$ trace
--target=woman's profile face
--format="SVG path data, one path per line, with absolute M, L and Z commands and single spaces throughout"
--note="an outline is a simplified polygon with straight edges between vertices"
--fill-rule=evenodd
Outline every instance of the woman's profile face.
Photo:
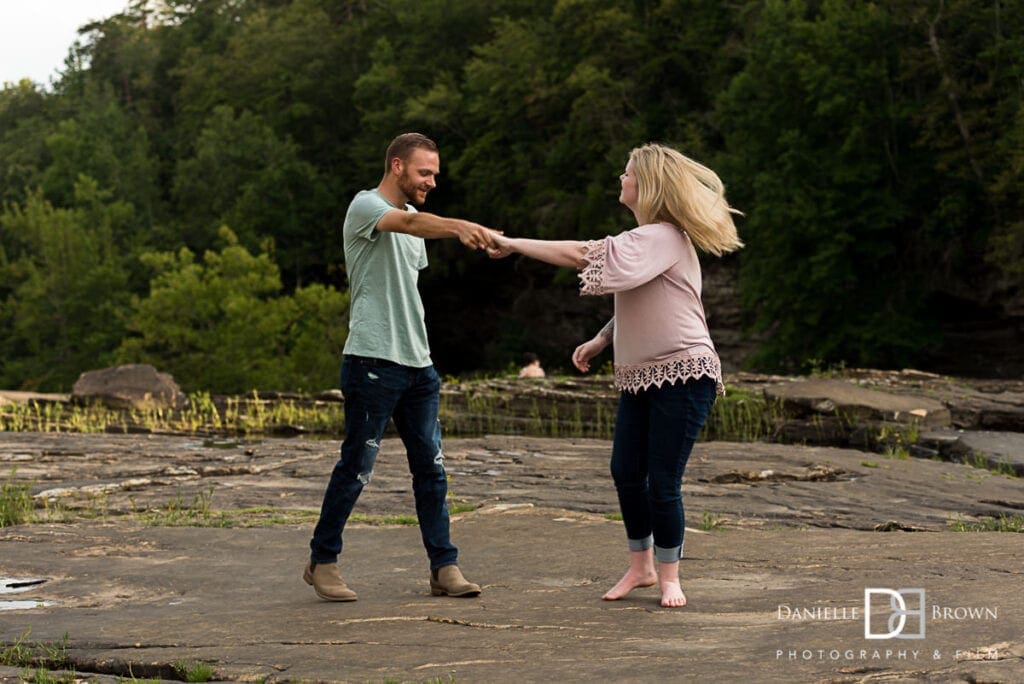
M 619 177 L 621 186 L 619 202 L 635 212 L 638 197 L 637 182 L 634 173 L 633 163 L 630 158 L 623 173 Z

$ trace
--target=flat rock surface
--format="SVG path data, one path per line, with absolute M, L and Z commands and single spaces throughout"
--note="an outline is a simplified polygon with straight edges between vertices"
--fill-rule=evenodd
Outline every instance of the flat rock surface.
M 619 603 L 599 600 L 626 568 L 622 523 L 608 517 L 618 508 L 607 468 L 610 445 L 604 441 L 493 436 L 445 441 L 453 501 L 477 508 L 453 516 L 453 535 L 467 576 L 485 587 L 479 600 L 430 597 L 425 559 L 416 526 L 354 523 L 347 532 L 342 571 L 361 599 L 351 604 L 322 603 L 300 577 L 316 510 L 340 444 L 333 440 L 211 440 L 181 436 L 0 433 L 0 473 L 29 484 L 44 514 L 61 521 L 0 528 L 0 578 L 20 587 L 0 599 L 27 601 L 30 609 L 0 611 L 0 643 L 11 644 L 31 628 L 29 642 L 55 641 L 68 633 L 68 655 L 79 673 L 169 678 L 174 661 L 206 660 L 220 679 L 238 681 L 628 681 L 1024 681 L 1024 614 L 1018 597 L 1024 573 L 1024 536 L 1011 533 L 950 531 L 950 521 L 1019 514 L 1024 508 L 1022 481 L 958 463 L 891 459 L 854 450 L 769 444 L 701 443 L 695 448 L 684 485 L 689 527 L 681 576 L 691 604 L 681 611 L 660 609 L 655 589 L 641 589 Z M 414 510 L 400 441 L 386 438 L 372 482 L 356 508 L 372 522 Z M 865 589 L 924 589 L 925 613 L 908 615 L 902 638 L 867 639 L 864 630 L 884 634 L 891 609 L 886 595 L 872 603 L 873 619 L 865 625 Z M 170 521 L 187 508 L 200 527 L 149 526 L 150 515 Z M 270 523 L 268 510 L 304 517 L 300 522 Z M 20 669 L 0 668 L 0 681 L 17 681 Z M 265 526 L 219 528 L 246 517 Z
M 994 431 L 932 430 L 921 434 L 919 443 L 954 458 L 966 460 L 970 462 L 980 459 L 995 471 L 1012 472 L 1019 476 L 1024 476 L 1024 433 Z
M 903 422 L 916 421 L 924 425 L 942 427 L 950 425 L 951 417 L 949 409 L 936 399 L 908 394 L 896 394 L 868 388 L 841 379 L 807 379 L 766 387 L 764 391 L 766 398 L 782 401 L 785 405 L 802 408 L 817 413 L 851 415 L 862 418 Z
M 696 526 L 706 513 L 734 526 L 805 525 L 869 530 L 891 521 L 914 529 L 945 530 L 951 519 L 1006 515 L 1024 510 L 1024 489 L 1020 480 L 958 463 L 916 459 L 900 460 L 850 449 L 759 443 L 700 442 L 691 456 L 683 486 L 690 526 Z M 251 509 L 261 507 L 315 513 L 339 450 L 339 441 L 292 439 L 226 440 L 154 435 L 0 433 L 0 473 L 16 468 L 16 479 L 29 483 L 41 506 L 45 498 L 52 510 L 112 519 L 202 504 L 211 509 Z M 450 494 L 457 502 L 472 505 L 527 504 L 600 514 L 615 513 L 619 508 L 608 470 L 610 444 L 602 440 L 490 436 L 445 440 L 446 466 L 451 476 Z M 403 448 L 398 438 L 385 438 L 369 488 L 360 499 L 357 511 L 369 515 L 412 514 L 413 502 Z

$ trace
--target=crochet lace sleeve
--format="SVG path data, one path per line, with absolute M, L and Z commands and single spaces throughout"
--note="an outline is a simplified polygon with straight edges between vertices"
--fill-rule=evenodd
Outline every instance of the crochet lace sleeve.
M 584 257 L 588 263 L 579 274 L 581 282 L 581 295 L 603 295 L 607 291 L 604 284 L 604 274 L 607 250 L 605 240 L 593 240 L 585 242 L 585 252 Z

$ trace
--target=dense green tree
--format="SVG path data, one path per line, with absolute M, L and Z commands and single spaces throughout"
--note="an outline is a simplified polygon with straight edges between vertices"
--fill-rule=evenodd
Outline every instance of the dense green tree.
M 726 138 L 728 176 L 745 179 L 738 192 L 740 206 L 750 207 L 742 259 L 742 287 L 748 306 L 757 313 L 758 326 L 768 334 L 760 361 L 772 367 L 798 369 L 807 361 L 896 364 L 907 362 L 923 343 L 921 292 L 916 289 L 918 274 L 904 267 L 906 255 L 914 249 L 900 178 L 892 162 L 902 124 L 892 99 L 897 61 L 892 18 L 875 5 L 827 0 L 814 10 L 802 2 L 768 1 L 748 45 L 746 65 L 722 95 L 718 114 Z
M 133 219 L 133 206 L 120 201 L 112 201 L 110 191 L 101 191 L 94 180 L 82 175 L 75 187 L 74 208 L 56 208 L 38 192 L 30 195 L 23 205 L 9 205 L 0 215 L 0 291 L 3 295 L 0 343 L 0 384 L 9 387 L 47 391 L 67 391 L 81 372 L 104 363 L 123 335 L 122 315 L 128 300 L 127 273 L 112 235 Z
M 132 227 L 134 235 L 115 236 L 121 246 L 132 245 L 139 236 L 152 229 L 152 218 L 159 194 L 157 187 L 156 162 L 151 154 L 145 130 L 122 109 L 108 89 L 88 87 L 70 117 L 64 118 L 46 140 L 50 161 L 42 175 L 41 184 L 48 198 L 58 206 L 69 206 L 73 201 L 78 177 L 84 174 L 96 180 L 100 186 L 113 192 L 114 198 L 129 202 L 135 206 L 142 224 Z
M 322 263 L 323 253 L 314 203 L 318 198 L 319 179 L 314 166 L 299 159 L 296 145 L 290 140 L 280 140 L 260 116 L 247 112 L 236 115 L 229 106 L 217 106 L 196 142 L 194 156 L 179 160 L 173 190 L 180 218 L 176 233 L 191 250 L 204 251 L 212 247 L 221 224 L 230 225 L 243 246 L 255 250 L 267 237 L 275 241 L 278 265 L 289 266 L 292 275 L 308 272 L 314 264 Z
M 247 265 L 262 276 L 264 290 L 247 281 L 235 313 L 212 326 L 184 316 L 174 335 L 194 324 L 191 358 L 177 367 L 182 384 L 310 386 L 333 381 L 338 348 L 315 340 L 342 317 L 344 285 L 340 228 L 348 200 L 380 179 L 384 146 L 398 132 L 421 129 L 441 145 L 442 176 L 425 209 L 470 218 L 516 235 L 587 240 L 630 227 L 633 218 L 617 203 L 618 177 L 630 148 L 650 140 L 669 143 L 720 172 L 732 203 L 746 213 L 739 227 L 749 246 L 724 264 L 739 264 L 741 299 L 765 339 L 756 367 L 801 369 L 807 362 L 927 366 L 956 355 L 954 335 L 939 343 L 936 332 L 977 320 L 1006 333 L 1024 305 L 1024 97 L 1024 0 L 857 2 L 853 0 L 489 0 L 131 0 L 124 11 L 83 27 L 52 90 L 26 82 L 0 87 L 0 210 L 7 224 L 1 239 L 4 379 L 11 386 L 61 387 L 75 372 L 46 356 L 37 341 L 65 329 L 78 336 L 61 357 L 94 365 L 120 348 L 124 330 L 115 310 L 133 293 L 142 303 L 122 352 L 175 362 L 143 328 L 160 325 L 160 296 L 185 307 L 168 274 L 182 274 L 202 291 L 230 291 L 218 271 L 227 262 Z M 421 279 L 436 362 L 444 373 L 505 366 L 530 347 L 551 366 L 610 313 L 610 301 L 576 296 L 575 273 L 522 260 L 490 261 L 451 240 L 428 243 L 431 266 Z M 111 292 L 93 298 L 110 328 L 90 328 L 79 301 L 54 295 L 68 281 L 93 289 L 106 277 Z M 205 374 L 217 343 L 261 360 L 219 376 Z M 54 259 L 57 235 L 86 246 L 80 259 Z M 225 248 L 217 233 L 225 224 L 238 238 Z M 280 374 L 267 371 L 272 347 Z M 298 305 L 306 319 L 288 318 Z
M 17 84 L 4 84 L 0 89 L 0 162 L 0 203 L 24 201 L 31 190 L 40 187 L 43 174 L 50 161 L 46 140 L 54 129 L 54 103 L 34 84 L 26 79 Z
M 174 375 L 185 389 L 204 389 L 227 393 L 247 392 L 254 389 L 273 390 L 296 389 L 316 390 L 336 386 L 338 365 L 344 341 L 348 296 L 331 288 L 315 285 L 297 290 L 293 296 L 283 295 L 279 270 L 266 251 L 254 257 L 226 227 L 219 232 L 226 245 L 219 251 L 207 251 L 200 262 L 185 247 L 176 253 L 147 253 L 142 259 L 154 272 L 149 295 L 135 298 L 128 324 L 129 332 L 117 354 L 121 362 L 148 362 Z

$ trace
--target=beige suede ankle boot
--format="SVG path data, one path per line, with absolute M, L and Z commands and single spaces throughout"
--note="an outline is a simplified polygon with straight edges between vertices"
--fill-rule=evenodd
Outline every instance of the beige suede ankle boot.
M 357 594 L 348 588 L 340 573 L 338 563 L 322 564 L 316 564 L 314 567 L 311 561 L 305 568 L 303 575 L 305 582 L 313 587 L 317 595 L 324 600 L 344 602 L 357 600 Z
M 465 579 L 457 565 L 448 565 L 432 571 L 430 584 L 432 596 L 473 597 L 481 593 L 480 586 Z

